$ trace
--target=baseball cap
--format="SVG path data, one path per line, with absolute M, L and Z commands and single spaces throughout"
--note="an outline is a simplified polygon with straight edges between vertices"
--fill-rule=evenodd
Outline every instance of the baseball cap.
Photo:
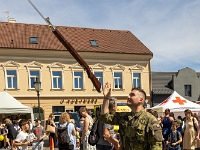
M 39 121 L 37 120 L 41 121 L 41 119 L 39 118 L 35 118 L 34 122 L 35 121 Z

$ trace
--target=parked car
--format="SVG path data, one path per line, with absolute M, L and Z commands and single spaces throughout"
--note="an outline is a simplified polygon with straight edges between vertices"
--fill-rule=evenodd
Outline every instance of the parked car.
M 74 119 L 76 127 L 80 128 L 80 116 L 78 112 L 69 112 L 69 114 L 70 114 L 72 119 Z

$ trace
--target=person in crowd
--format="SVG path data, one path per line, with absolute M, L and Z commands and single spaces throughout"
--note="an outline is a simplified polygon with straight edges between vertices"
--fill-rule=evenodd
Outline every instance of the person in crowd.
M 170 112 L 169 116 L 173 118 L 174 122 L 176 122 L 176 120 L 173 112 Z
M 28 132 L 29 134 L 32 133 L 33 124 L 32 123 L 31 119 L 28 119 L 29 128 Z
M 181 134 L 183 129 L 182 126 L 182 121 L 178 119 L 176 122 L 177 122 L 177 132 L 178 130 Z
M 183 149 L 186 150 L 194 150 L 197 146 L 197 140 L 199 140 L 199 128 L 198 123 L 196 118 L 192 116 L 192 114 L 191 110 L 187 109 L 183 112 L 185 112 L 186 119 L 184 120 L 185 122 L 185 126 L 183 130 L 184 130 L 183 145 Z
M 114 138 L 114 125 L 106 124 L 100 121 L 98 125 L 99 131 L 98 129 L 98 134 L 100 138 L 98 141 L 98 142 L 96 146 L 97 150 L 112 150 L 114 144 L 115 149 L 118 149 L 120 146 L 118 140 Z M 117 105 L 117 99 L 113 97 L 111 99 L 110 97 L 109 108 L 109 112 L 111 112 L 111 113 L 116 111 Z
M 120 141 L 120 150 L 161 150 L 162 148 L 162 140 L 163 140 L 161 127 L 158 125 L 157 120 L 153 115 L 149 113 L 144 111 L 143 104 L 146 99 L 146 94 L 142 89 L 138 88 L 132 88 L 132 89 L 127 98 L 127 105 L 131 108 L 131 112 L 119 112 L 109 113 L 109 109 L 108 108 L 111 95 L 111 84 L 107 83 L 106 82 L 103 93 L 104 97 L 103 104 L 101 110 L 101 115 L 97 118 L 101 121 L 105 123 L 115 125 L 119 125 Z
M 197 113 L 193 113 L 193 117 L 195 117 L 198 122 L 199 120 L 199 119 L 197 115 Z
M 22 119 L 21 121 L 20 119 L 19 126 L 21 129 L 21 130 L 14 141 L 14 145 L 17 147 L 19 148 L 17 149 L 24 150 L 28 150 L 28 146 L 30 143 L 30 141 L 26 138 L 28 137 L 28 133 L 27 133 L 29 128 L 29 124 L 26 120 Z
M 49 144 L 50 150 L 54 150 L 54 149 L 56 146 L 56 141 L 57 137 L 56 139 L 56 133 L 50 133 L 49 136 Z M 47 125 L 50 125 L 56 128 L 56 125 L 54 121 L 55 117 L 53 113 L 50 113 L 47 123 Z
M 80 125 L 80 132 L 79 130 L 80 133 L 80 137 L 82 137 L 82 133 L 84 125 L 84 123 L 85 119 L 82 115 L 79 123 Z M 80 150 L 83 150 L 83 144 L 81 140 L 80 141 Z
M 8 118 L 4 120 L 4 124 L 5 122 L 6 127 L 8 130 L 8 132 L 7 137 L 8 137 L 10 141 L 9 140 L 11 147 L 11 149 L 14 149 L 13 144 L 14 140 L 17 136 L 18 132 L 15 130 L 14 125 L 13 125 L 11 120 Z
M 19 122 L 13 121 L 13 124 L 15 129 L 18 133 L 22 130 L 21 129 L 19 125 Z
M 168 139 L 166 142 L 166 143 L 168 146 L 168 150 L 181 150 L 181 146 L 180 145 L 182 141 L 182 137 L 180 132 L 176 130 L 178 126 L 177 123 L 178 122 L 173 122 L 172 127 L 172 132 L 170 132 Z
M 32 134 L 33 132 L 36 138 L 33 142 L 32 145 L 32 150 L 43 150 L 44 140 L 45 136 L 46 138 L 46 133 L 44 128 L 41 124 L 41 119 L 39 118 L 37 118 L 33 121 L 35 121 L 35 125 L 32 130 Z
M 169 134 L 171 131 L 172 124 L 174 121 L 173 116 L 174 118 L 174 114 L 170 113 L 170 110 L 168 109 L 165 110 L 165 115 L 162 119 L 161 121 L 162 125 L 162 132 L 164 140 L 164 145 L 162 146 L 164 146 L 163 150 L 166 150 L 166 141 L 168 140 Z
M 80 148 L 80 132 L 79 134 L 80 128 L 76 127 L 76 148 L 79 150 Z
M 162 121 L 163 128 L 162 129 L 163 137 L 165 140 L 166 142 L 168 140 L 169 134 L 171 131 L 172 124 L 174 121 L 173 117 L 170 116 L 170 110 L 168 109 L 165 110 L 165 115 L 162 120 L 161 123 Z
M 6 146 L 9 150 L 10 148 L 10 143 L 8 137 L 7 139 L 8 130 L 5 125 L 6 124 L 2 124 L 2 132 L 1 132 L 4 137 L 4 147 L 6 150 Z M 7 146 L 8 144 L 8 148 Z
M 90 116 L 86 107 L 82 107 L 79 109 L 81 116 L 84 116 L 85 117 L 84 126 L 83 128 L 81 140 L 83 144 L 83 150 L 96 150 L 96 146 L 93 146 L 88 143 L 88 139 L 90 132 L 91 129 L 93 124 L 93 120 L 91 116 Z
M 58 146 L 59 150 L 74 150 L 74 143 L 73 145 L 74 141 L 72 140 L 74 140 L 73 136 L 77 135 L 76 134 L 75 128 L 73 123 L 71 123 L 70 116 L 68 112 L 64 112 L 60 115 L 59 120 L 59 127 L 64 127 L 68 126 L 68 135 L 70 138 L 70 143 L 63 144 L 59 142 L 59 139 L 58 142 Z

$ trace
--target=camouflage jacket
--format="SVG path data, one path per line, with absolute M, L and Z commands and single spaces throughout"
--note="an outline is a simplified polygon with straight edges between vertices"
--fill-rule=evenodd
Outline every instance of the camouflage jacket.
M 152 115 L 149 113 L 144 111 L 144 110 L 140 110 L 142 111 L 136 113 L 132 112 L 122 112 L 108 113 L 104 115 L 100 115 L 99 118 L 102 122 L 114 125 L 119 125 L 120 141 L 120 150 L 162 150 L 162 142 L 163 138 L 162 133 L 162 129 L 158 123 L 157 119 Z

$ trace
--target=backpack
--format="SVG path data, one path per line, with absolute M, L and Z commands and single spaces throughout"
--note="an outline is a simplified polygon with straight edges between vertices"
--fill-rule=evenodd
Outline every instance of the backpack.
M 93 146 L 97 144 L 97 143 L 100 138 L 98 131 L 99 120 L 98 119 L 93 123 L 88 139 L 88 143 Z
M 68 127 L 69 123 L 67 123 L 65 127 L 63 127 L 59 126 L 57 130 L 58 139 L 58 143 L 63 144 L 69 144 L 70 142 L 70 137 L 68 133 Z

